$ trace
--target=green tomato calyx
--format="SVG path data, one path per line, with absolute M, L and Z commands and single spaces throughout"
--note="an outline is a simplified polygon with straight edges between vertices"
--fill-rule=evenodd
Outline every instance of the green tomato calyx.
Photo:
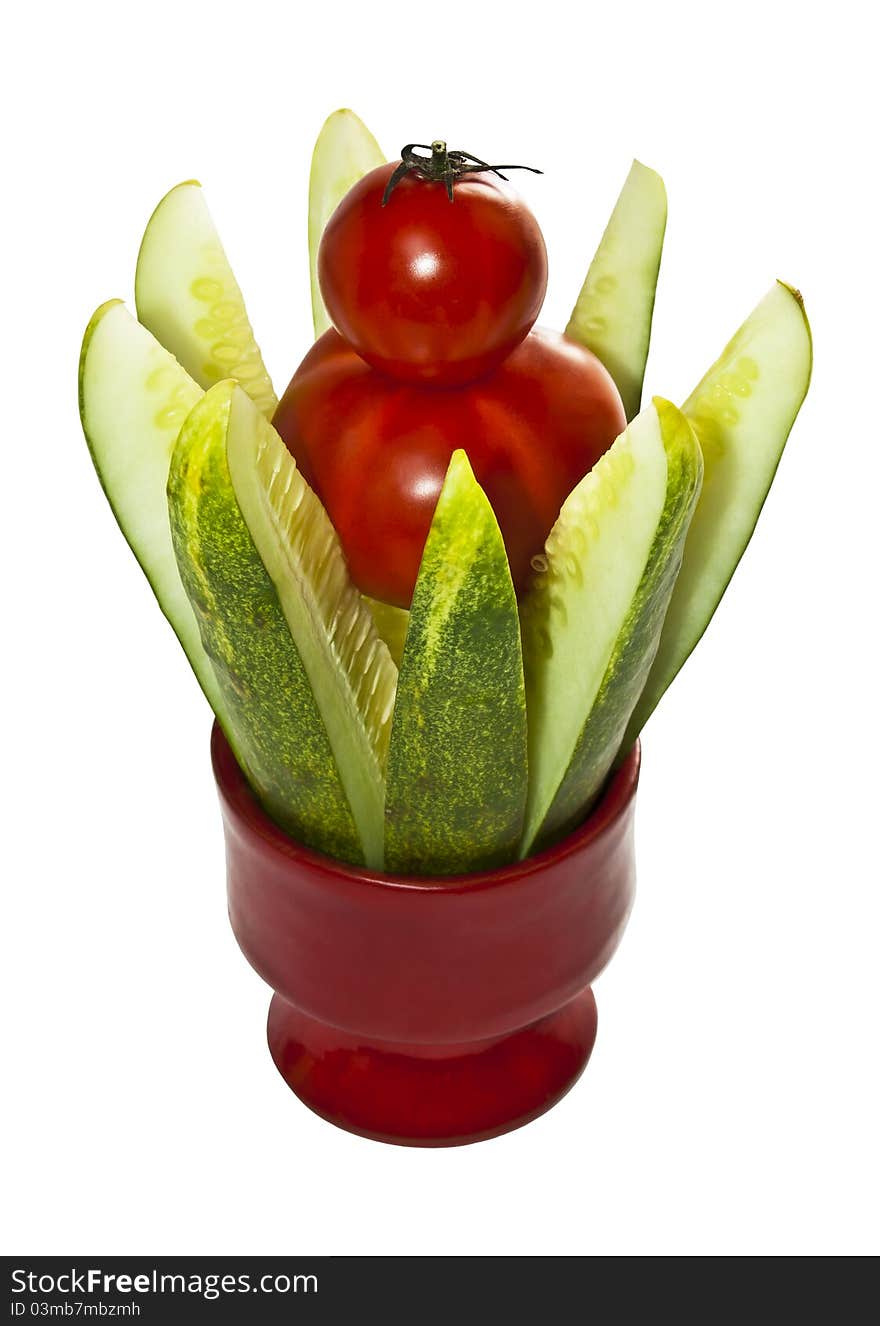
M 401 161 L 389 178 L 382 199 L 382 207 L 387 204 L 394 189 L 407 174 L 414 173 L 419 177 L 434 182 L 444 182 L 449 203 L 454 202 L 453 189 L 454 181 L 462 175 L 484 172 L 491 172 L 506 180 L 503 170 L 520 169 L 540 174 L 541 170 L 533 167 L 509 164 L 492 165 L 465 151 L 449 151 L 445 141 L 437 139 L 430 144 L 411 143 L 404 146 L 401 151 Z M 422 150 L 430 152 L 430 158 L 420 154 Z

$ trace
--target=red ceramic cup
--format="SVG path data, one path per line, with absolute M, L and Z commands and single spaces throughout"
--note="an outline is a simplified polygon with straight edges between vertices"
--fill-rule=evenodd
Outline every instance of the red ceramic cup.
M 306 848 L 286 836 L 259 807 L 217 725 L 211 745 L 226 837 L 229 913 L 235 934 L 247 959 L 274 991 L 267 1028 L 271 1053 L 284 1080 L 311 1109 L 341 1127 L 376 1140 L 420 1146 L 455 1145 L 489 1138 L 524 1124 L 550 1108 L 576 1081 L 591 1054 L 596 1032 L 596 1007 L 589 984 L 605 966 L 619 942 L 634 896 L 633 817 L 640 758 L 638 744 L 615 774 L 590 818 L 563 842 L 523 862 L 484 873 L 442 878 L 405 878 L 345 865 Z

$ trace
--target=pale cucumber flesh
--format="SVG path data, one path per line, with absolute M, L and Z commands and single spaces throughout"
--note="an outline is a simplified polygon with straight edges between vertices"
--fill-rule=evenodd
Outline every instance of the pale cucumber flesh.
M 650 340 L 654 304 L 667 216 L 666 192 L 661 176 L 638 161 L 634 161 L 588 272 L 565 333 L 592 351 L 609 371 L 621 395 L 628 421 L 634 418 L 640 409 L 641 393 Z
M 568 498 L 547 541 L 541 568 L 521 607 L 529 726 L 529 793 L 521 851 L 523 856 L 568 832 L 584 816 L 609 771 L 653 659 L 701 477 L 700 455 L 693 433 L 675 407 L 659 400 L 644 409 Z
M 266 811 L 292 838 L 342 860 L 361 864 L 365 856 L 320 711 L 273 585 L 245 524 L 231 482 L 227 460 L 227 442 L 235 383 L 222 383 L 212 388 L 186 419 L 173 454 L 168 490 L 171 530 L 180 574 L 198 620 L 204 648 L 213 665 L 229 716 L 227 734 L 239 764 Z
M 280 437 L 240 389 L 234 391 L 227 435 L 227 459 L 234 493 L 257 552 L 275 588 L 286 622 L 311 686 L 358 829 L 367 865 L 379 868 L 383 863 L 385 765 L 398 670 L 349 576 L 340 542 L 320 501 L 306 483 Z
M 808 388 L 812 369 L 812 347 L 809 325 L 799 292 L 778 282 L 758 305 L 685 403 L 683 411 L 696 431 L 704 457 L 705 473 L 701 496 L 686 541 L 681 569 L 671 600 L 654 665 L 630 725 L 627 741 L 635 738 L 706 629 L 750 539 L 792 427 Z
M 399 667 L 403 652 L 410 613 L 406 609 L 363 595 L 362 598 L 373 619 L 378 634 L 385 642 L 395 664 Z
M 271 417 L 278 402 L 252 329 L 241 292 L 198 183 L 189 180 L 173 188 L 158 204 L 147 226 L 138 257 L 135 283 L 138 318 L 205 390 L 222 380 L 236 379 L 266 416 Z
M 520 835 L 527 787 L 527 737 L 521 644 L 517 604 L 503 541 L 491 506 L 475 479 L 463 450 L 453 455 L 431 525 L 415 587 L 392 724 L 386 794 L 386 866 L 403 874 L 451 875 L 492 868 L 513 858 Z
M 203 393 L 172 356 L 128 312 L 120 301 L 111 301 L 98 308 L 85 333 L 79 367 L 79 397 L 82 425 L 98 476 L 120 528 L 146 576 L 164 614 L 174 630 L 213 709 L 226 729 L 225 707 L 211 664 L 203 649 L 196 619 L 180 577 L 171 538 L 166 493 L 171 456 L 182 424 Z
M 385 162 L 385 157 L 375 139 L 363 123 L 351 110 L 341 109 L 330 115 L 318 135 L 312 158 L 309 185 L 308 229 L 311 293 L 314 329 L 316 338 L 323 334 L 332 324 L 323 302 L 317 275 L 317 255 L 322 234 L 330 217 L 345 195 L 364 175 Z

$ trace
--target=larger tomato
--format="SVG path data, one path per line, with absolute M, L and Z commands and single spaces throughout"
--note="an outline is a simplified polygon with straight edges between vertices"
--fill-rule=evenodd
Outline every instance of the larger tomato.
M 450 202 L 443 182 L 411 173 L 401 179 L 383 205 L 383 195 L 396 165 L 391 164 L 374 169 L 350 190 L 329 220 L 319 248 L 318 271 L 322 295 L 333 323 L 355 350 L 374 366 L 400 379 L 447 385 L 476 378 L 494 367 L 526 336 L 538 316 L 547 286 L 547 257 L 543 237 L 532 213 L 510 188 L 486 174 L 461 174 L 454 183 L 454 201 Z
M 462 388 L 428 389 L 397 382 L 370 368 L 333 329 L 319 339 L 296 372 L 279 405 L 274 423 L 305 475 L 322 500 L 341 539 L 354 580 L 363 593 L 408 608 L 433 512 L 453 450 L 463 447 L 500 523 L 517 589 L 522 590 L 529 576 L 531 557 L 540 552 L 565 498 L 625 427 L 625 411 L 609 373 L 591 353 L 553 332 L 534 331 L 495 372 Z

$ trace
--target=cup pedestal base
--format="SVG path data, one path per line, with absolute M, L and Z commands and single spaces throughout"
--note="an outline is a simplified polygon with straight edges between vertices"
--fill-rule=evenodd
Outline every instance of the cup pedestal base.
M 528 1026 L 497 1039 L 472 1043 L 419 1045 L 384 1043 L 348 1034 L 309 1017 L 276 994 L 271 1003 L 268 1024 L 268 1043 L 276 1066 L 289 1087 L 313 1111 L 339 1127 L 368 1138 L 394 1144 L 429 1147 L 461 1145 L 497 1136 L 529 1122 L 553 1106 L 578 1079 L 590 1056 L 596 1036 L 597 1014 L 593 993 L 588 987 L 562 1008 Z

